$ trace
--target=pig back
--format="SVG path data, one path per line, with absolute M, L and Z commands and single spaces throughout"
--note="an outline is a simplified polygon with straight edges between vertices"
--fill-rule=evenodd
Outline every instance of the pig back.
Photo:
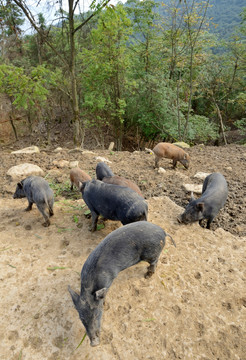
M 29 201 L 36 203 L 42 202 L 45 200 L 49 200 L 53 198 L 53 192 L 49 185 L 47 181 L 41 177 L 37 176 L 30 176 L 23 180 L 23 189 L 26 196 Z
M 207 201 L 209 200 L 213 204 L 219 204 L 217 205 L 221 207 L 225 204 L 228 194 L 228 188 L 226 180 L 222 174 L 217 172 L 216 172 L 207 176 L 204 181 L 202 191 L 202 195 L 200 199 Z
M 140 189 L 139 188 L 135 183 L 125 178 L 120 176 L 114 175 L 115 176 L 105 177 L 101 180 L 106 183 L 111 184 L 123 186 L 128 187 L 137 192 L 142 198 L 143 196 Z
M 113 280 L 119 272 L 137 263 L 142 260 L 148 261 L 158 257 L 165 244 L 165 238 L 166 234 L 164 230 L 157 225 L 144 221 L 141 221 L 129 224 L 115 230 L 105 237 L 97 247 L 92 252 L 87 259 L 82 269 L 81 276 L 81 283 L 86 288 L 92 285 L 93 291 L 105 287 L 109 288 Z

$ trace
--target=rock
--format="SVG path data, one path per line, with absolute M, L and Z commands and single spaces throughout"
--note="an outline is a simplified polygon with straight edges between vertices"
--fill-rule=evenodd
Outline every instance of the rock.
M 62 147 L 58 147 L 53 151 L 56 153 L 60 152 L 64 149 Z
M 158 173 L 161 174 L 166 173 L 166 170 L 164 168 L 160 167 L 159 166 Z
M 145 153 L 152 154 L 153 154 L 153 151 L 151 149 L 147 148 L 145 148 Z
M 44 171 L 38 166 L 33 164 L 25 163 L 23 164 L 17 165 L 10 168 L 7 172 L 7 176 L 8 176 L 13 180 L 21 180 L 26 177 L 32 175 L 40 176 L 44 176 Z
M 113 163 L 107 159 L 103 157 L 98 156 L 97 158 L 96 156 L 96 160 L 102 161 L 104 162 Z
M 173 144 L 182 148 L 190 148 L 190 145 L 184 142 L 177 142 L 173 143 Z
M 53 165 L 54 165 L 59 168 L 64 168 L 69 167 L 69 161 L 65 160 L 55 160 L 53 161 Z
M 184 189 L 189 192 L 193 192 L 198 194 L 202 194 L 202 185 L 192 184 L 183 184 Z
M 195 174 L 194 177 L 197 178 L 204 180 L 209 174 L 210 176 L 210 173 L 199 172 Z
M 229 171 L 232 171 L 233 170 L 232 167 L 229 166 L 229 167 L 224 168 Z
M 39 153 L 40 151 L 38 147 L 36 146 L 29 146 L 31 147 L 24 148 L 19 150 L 13 151 L 12 150 L 11 154 L 24 154 Z
M 80 148 L 76 148 L 69 150 L 68 153 L 81 153 L 84 151 Z
M 109 151 L 112 151 L 114 148 L 114 144 L 115 146 L 114 142 L 111 142 L 108 148 Z
M 82 154 L 90 154 L 97 155 L 93 152 L 88 150 L 84 150 L 83 149 Z
M 79 161 L 71 161 L 69 164 L 69 166 L 71 169 L 74 168 L 78 167 L 79 163 Z

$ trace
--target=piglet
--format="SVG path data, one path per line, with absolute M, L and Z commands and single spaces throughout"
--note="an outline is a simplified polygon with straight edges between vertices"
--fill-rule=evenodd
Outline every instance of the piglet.
M 34 202 L 37 206 L 37 207 L 43 216 L 45 220 L 44 226 L 46 227 L 50 225 L 49 215 L 50 216 L 54 215 L 53 210 L 54 197 L 52 189 L 49 186 L 48 182 L 41 177 L 37 176 L 29 176 L 17 184 L 16 190 L 13 196 L 14 199 L 27 197 L 28 203 L 28 207 L 24 210 L 30 211 Z M 49 214 L 47 214 L 46 209 L 47 207 Z
M 184 212 L 178 217 L 178 221 L 186 224 L 192 222 L 199 221 L 200 226 L 203 219 L 207 219 L 207 229 L 211 229 L 210 228 L 211 223 L 220 210 L 224 205 L 227 199 L 228 192 L 228 188 L 227 183 L 224 177 L 221 173 L 216 172 L 207 176 L 204 181 L 202 190 L 202 194 L 200 198 L 195 199 L 192 193 L 190 201 L 186 207 Z
M 73 190 L 73 185 L 75 185 L 78 189 L 79 187 L 79 182 L 83 183 L 82 182 L 84 181 L 91 180 L 91 177 L 85 172 L 79 168 L 78 167 L 76 168 L 72 168 L 70 172 L 71 190 Z
M 156 145 L 153 149 L 153 151 L 155 155 L 155 165 L 156 169 L 159 165 L 159 162 L 161 158 L 165 158 L 172 159 L 173 161 L 173 168 L 175 168 L 178 161 L 187 169 L 189 168 L 190 158 L 189 154 L 179 147 L 173 144 L 169 143 L 161 142 Z

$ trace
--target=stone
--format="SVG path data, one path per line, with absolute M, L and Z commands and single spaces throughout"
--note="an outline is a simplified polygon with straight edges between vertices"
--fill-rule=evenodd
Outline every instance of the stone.
M 70 169 L 75 168 L 79 166 L 79 161 L 71 161 L 69 164 L 69 167 L 72 168 Z
M 98 156 L 97 158 L 96 156 L 96 160 L 102 161 L 104 162 L 113 163 L 107 159 L 103 157 Z
M 36 146 L 29 146 L 31 147 L 27 147 L 19 150 L 13 151 L 12 150 L 11 154 L 26 154 L 39 153 L 40 151 L 38 147 Z
M 189 192 L 193 192 L 198 194 L 202 194 L 202 185 L 198 184 L 199 185 L 195 184 L 183 184 L 184 189 Z
M 84 151 L 80 148 L 76 148 L 69 150 L 68 153 L 81 153 Z
M 151 149 L 147 148 L 145 148 L 145 153 L 152 154 L 153 154 L 153 151 Z
M 23 164 L 17 165 L 10 168 L 7 172 L 7 176 L 8 176 L 13 180 L 21 180 L 26 177 L 31 175 L 40 176 L 44 176 L 44 171 L 38 166 L 33 164 L 25 163 Z
M 54 165 L 59 168 L 64 168 L 69 167 L 69 161 L 65 160 L 55 160 L 53 161 L 53 165 Z
M 56 153 L 60 152 L 64 149 L 62 147 L 58 147 L 53 151 Z
M 182 148 L 190 148 L 190 145 L 184 142 L 177 142 L 173 143 L 173 144 Z
M 166 170 L 164 168 L 160 167 L 159 166 L 158 173 L 161 174 L 166 173 Z
M 199 172 L 195 174 L 194 177 L 200 179 L 204 180 L 209 174 L 210 176 L 210 173 Z
M 87 150 L 83 150 L 82 153 L 83 154 L 91 154 L 95 155 L 95 153 L 91 151 Z
M 114 144 L 115 146 L 114 142 L 111 142 L 108 148 L 109 151 L 112 151 L 114 148 Z

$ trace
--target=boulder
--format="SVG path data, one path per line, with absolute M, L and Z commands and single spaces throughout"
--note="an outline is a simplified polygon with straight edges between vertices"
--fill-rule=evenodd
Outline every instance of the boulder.
M 177 142 L 173 143 L 173 144 L 182 148 L 190 148 L 190 145 L 184 142 Z
M 107 159 L 103 157 L 101 157 L 99 156 L 94 159 L 104 162 L 113 163 Z
M 210 176 L 210 173 L 199 172 L 195 174 L 194 177 L 200 179 L 204 180 L 209 174 Z
M 54 165 L 58 168 L 64 168 L 69 167 L 69 161 L 65 160 L 55 160 L 53 161 L 53 165 Z
M 114 142 L 111 142 L 108 148 L 109 151 L 112 151 L 114 148 L 114 144 L 115 146 Z
M 202 185 L 198 184 L 199 185 L 195 184 L 183 184 L 184 189 L 189 192 L 193 192 L 198 194 L 202 194 Z
M 58 153 L 62 151 L 64 149 L 62 147 L 58 147 L 53 151 L 56 153 Z
M 27 147 L 19 150 L 13 151 L 12 150 L 11 154 L 26 154 L 39 153 L 40 151 L 38 147 L 36 146 L 29 146 L 31 147 Z
M 79 161 L 71 161 L 69 164 L 69 167 L 72 168 L 70 169 L 75 168 L 79 166 Z
M 25 163 L 23 164 L 17 165 L 10 168 L 7 172 L 7 176 L 8 176 L 13 180 L 17 180 L 17 181 L 21 180 L 26 177 L 32 175 L 40 176 L 44 176 L 44 171 L 38 166 L 33 164 Z
M 75 148 L 68 151 L 69 154 L 74 153 L 81 153 L 84 151 L 80 148 Z

